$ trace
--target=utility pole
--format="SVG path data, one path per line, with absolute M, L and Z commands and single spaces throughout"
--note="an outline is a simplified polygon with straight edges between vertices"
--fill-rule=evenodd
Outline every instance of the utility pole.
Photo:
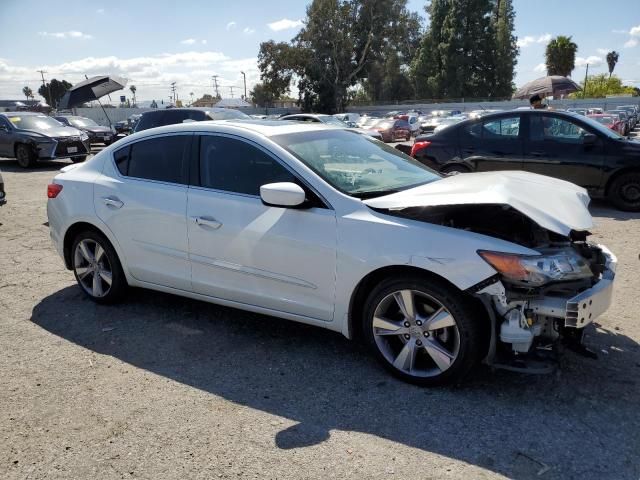
M 230 90 L 231 98 L 234 98 L 233 91 L 234 88 L 238 88 L 237 87 L 231 86 L 229 86 Z
M 243 75 L 244 87 L 244 100 L 247 101 L 247 97 L 246 82 L 246 76 L 245 72 L 241 71 L 240 73 Z
M 216 98 L 219 97 L 218 84 L 218 80 L 217 82 L 218 76 L 219 75 L 213 75 L 212 78 L 212 80 L 214 84 L 215 94 Z
M 583 92 L 583 98 L 586 98 L 587 83 L 588 79 L 588 74 L 589 64 L 587 64 L 586 67 L 585 79 L 584 83 Z
M 171 89 L 173 101 L 174 105 L 176 102 L 176 82 L 172 82 L 171 85 Z
M 53 100 L 51 96 L 51 91 L 50 84 L 48 85 L 47 86 L 44 77 L 44 73 L 48 73 L 46 71 L 42 70 L 37 70 L 37 72 L 41 73 L 41 74 L 43 85 L 48 91 L 49 97 L 49 102 L 53 103 Z

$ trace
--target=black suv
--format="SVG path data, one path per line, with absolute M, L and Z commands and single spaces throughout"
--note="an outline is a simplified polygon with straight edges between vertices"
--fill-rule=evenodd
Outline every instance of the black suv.
M 239 119 L 252 119 L 247 115 L 237 110 L 222 108 L 217 108 L 176 108 L 148 111 L 143 113 L 141 117 L 135 126 L 134 133 L 152 128 L 168 125 L 177 124 L 187 121 L 201 121 L 216 120 Z

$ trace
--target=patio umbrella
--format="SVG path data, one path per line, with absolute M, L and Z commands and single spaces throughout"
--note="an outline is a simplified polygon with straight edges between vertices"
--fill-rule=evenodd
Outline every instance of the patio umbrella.
M 513 99 L 527 99 L 536 94 L 548 96 L 552 96 L 565 95 L 580 90 L 580 86 L 569 78 L 562 76 L 546 76 L 527 83 L 519 89 L 513 94 Z
M 86 102 L 96 100 L 115 91 L 123 89 L 126 86 L 127 80 L 123 78 L 114 76 L 95 76 L 88 79 L 75 85 L 64 94 L 58 106 L 59 109 L 69 109 L 82 104 Z

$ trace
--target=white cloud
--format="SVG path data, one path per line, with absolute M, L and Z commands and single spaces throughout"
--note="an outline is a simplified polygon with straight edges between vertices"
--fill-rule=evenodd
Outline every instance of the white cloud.
M 600 55 L 606 55 L 612 50 L 608 49 L 602 48 L 598 48 L 597 51 Z
M 592 67 L 598 67 L 604 64 L 603 58 L 596 56 L 590 56 L 586 58 L 581 57 L 577 57 L 575 61 L 575 67 L 585 67 L 587 64 Z
M 519 48 L 525 48 L 535 43 L 540 44 L 544 43 L 548 43 L 551 39 L 553 35 L 546 33 L 539 36 L 526 36 L 522 38 L 518 39 L 517 44 Z
M 245 29 L 244 27 L 243 33 L 249 35 L 255 33 L 255 30 L 248 27 L 246 27 Z
M 196 40 L 192 38 L 187 39 L 183 40 L 179 43 L 186 45 L 192 45 L 196 43 Z
M 101 8 L 97 10 L 96 13 L 101 14 L 101 15 L 105 13 L 105 9 Z
M 626 34 L 629 32 L 626 30 L 615 29 L 611 31 L 613 32 L 611 33 L 620 34 Z
M 639 41 L 638 40 L 634 38 L 630 38 L 624 45 L 625 48 L 631 48 L 636 47 L 639 43 Z
M 539 63 L 533 70 L 536 72 L 546 72 L 547 68 L 545 63 Z
M 300 28 L 304 23 L 300 20 L 292 20 L 285 18 L 268 24 L 269 28 L 274 31 L 280 31 L 289 29 Z
M 207 40 L 201 40 L 201 44 L 204 45 L 208 44 L 207 43 Z
M 637 36 L 640 37 L 640 25 L 634 27 L 632 27 L 629 32 L 629 35 L 633 36 Z
M 78 31 L 68 31 L 66 32 L 38 32 L 38 35 L 45 37 L 48 37 L 64 39 L 68 38 L 87 39 L 92 39 L 94 36 Z
M 226 26 L 226 30 L 229 31 L 235 28 L 237 25 L 235 21 L 230 21 Z

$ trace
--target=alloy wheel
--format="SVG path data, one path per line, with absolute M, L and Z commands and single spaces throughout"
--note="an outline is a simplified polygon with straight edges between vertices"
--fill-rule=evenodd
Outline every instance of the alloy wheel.
M 432 377 L 440 375 L 454 363 L 458 355 L 460 347 L 460 334 L 455 318 L 439 301 L 421 291 L 405 289 L 396 291 L 384 297 L 375 308 L 372 325 L 375 343 L 383 357 L 400 372 L 415 377 Z
M 96 241 L 92 239 L 85 238 L 77 244 L 74 254 L 74 270 L 81 286 L 90 296 L 97 298 L 101 298 L 107 295 L 111 288 L 113 280 L 113 275 L 112 268 L 104 248 Z

